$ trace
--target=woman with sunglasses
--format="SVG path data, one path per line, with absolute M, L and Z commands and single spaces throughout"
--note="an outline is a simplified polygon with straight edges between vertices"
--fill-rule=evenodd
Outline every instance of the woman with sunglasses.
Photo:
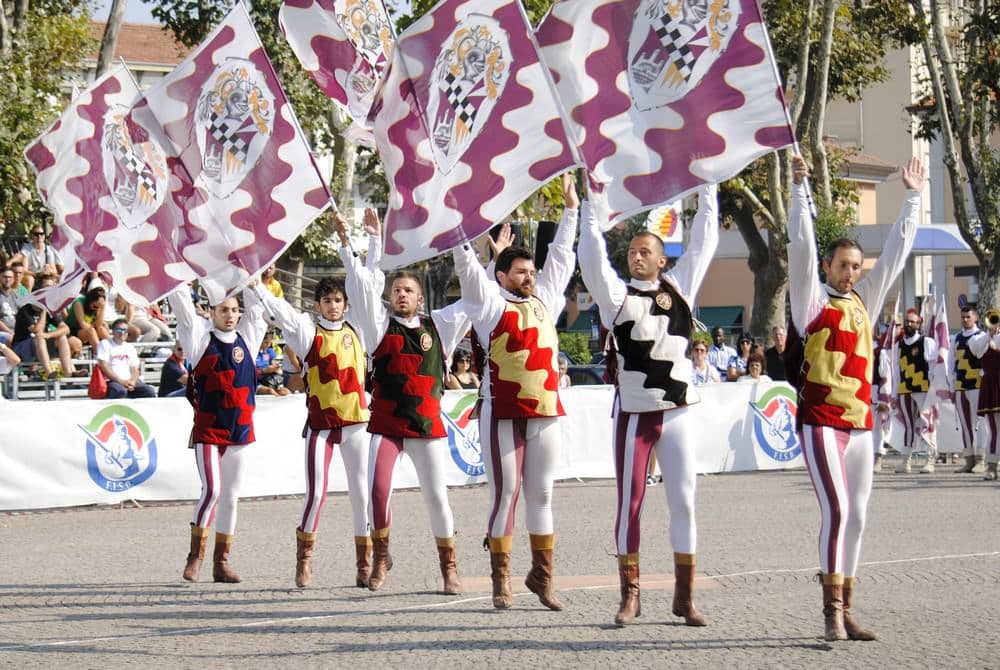
M 462 351 L 457 353 L 454 357 L 450 372 L 446 381 L 446 388 L 458 390 L 462 389 L 478 389 L 480 385 L 480 380 L 478 376 L 472 368 L 472 357 L 470 353 Z
M 24 244 L 12 260 L 23 262 L 26 266 L 25 270 L 24 285 L 30 292 L 34 287 L 36 276 L 43 274 L 52 274 L 59 277 L 63 270 L 63 265 L 59 254 L 52 246 L 45 243 L 45 231 L 40 227 L 33 227 L 30 233 L 30 241 Z

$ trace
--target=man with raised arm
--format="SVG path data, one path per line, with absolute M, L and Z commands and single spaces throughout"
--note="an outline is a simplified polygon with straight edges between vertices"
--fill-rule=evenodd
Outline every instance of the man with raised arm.
M 670 512 L 670 539 L 674 551 L 675 579 L 673 614 L 684 617 L 686 625 L 703 626 L 707 623 L 692 601 L 696 560 L 695 490 L 696 486 L 695 429 L 686 407 L 701 400 L 692 384 L 692 361 L 687 357 L 693 325 L 691 308 L 718 244 L 718 210 L 716 185 L 701 188 L 687 251 L 668 272 L 662 239 L 647 230 L 634 235 L 628 247 L 629 283 L 622 281 L 610 266 L 601 229 L 607 218 L 602 201 L 584 202 L 578 255 L 584 280 L 599 309 L 602 321 L 610 331 L 612 346 L 608 360 L 617 389 L 614 407 L 614 448 L 618 503 L 615 530 L 622 600 L 614 622 L 623 626 L 641 615 L 639 577 L 640 520 L 647 485 L 646 472 L 653 452 L 659 462 Z
M 312 577 L 312 558 L 321 511 L 326 500 L 330 463 L 334 448 L 339 446 L 345 469 L 353 522 L 357 587 L 367 587 L 370 573 L 371 540 L 369 535 L 368 460 L 369 439 L 366 430 L 369 412 L 364 386 L 366 374 L 366 354 L 358 332 L 347 319 L 348 303 L 344 283 L 325 276 L 316 286 L 314 297 L 319 316 L 316 322 L 307 314 L 298 312 L 286 301 L 277 297 L 262 284 L 255 287 L 268 315 L 281 329 L 285 341 L 295 352 L 303 352 L 306 386 L 307 421 L 304 429 L 306 490 L 301 520 L 296 530 L 297 546 L 295 583 L 300 587 L 308 586 Z
M 489 276 L 468 244 L 453 251 L 466 311 L 487 357 L 481 389 L 480 437 L 492 504 L 488 522 L 487 543 L 490 550 L 494 608 L 505 609 L 512 605 L 509 572 L 509 559 L 512 546 L 515 509 L 519 491 L 524 491 L 527 525 L 532 553 L 532 567 L 524 583 L 548 609 L 559 610 L 563 607 L 552 590 L 553 552 L 555 541 L 551 499 L 561 439 L 558 417 L 564 414 L 559 396 L 558 341 L 554 322 L 566 302 L 563 294 L 575 267 L 573 248 L 579 202 L 572 179 L 564 174 L 563 185 L 566 208 L 547 256 L 544 271 L 537 276 L 532 253 L 523 247 L 507 247 L 497 256 L 493 278 Z
M 381 225 L 375 210 L 368 208 L 364 215 L 364 227 L 371 240 L 367 267 L 349 247 L 347 221 L 335 214 L 335 223 L 341 243 L 340 251 L 347 273 L 346 291 L 366 350 L 371 352 L 373 389 L 368 432 L 372 434 L 368 464 L 373 552 L 373 564 L 368 585 L 370 591 L 380 590 L 393 563 L 389 551 L 392 479 L 397 461 L 405 450 L 415 467 L 437 545 L 444 594 L 461 593 L 455 553 L 453 515 L 448 499 L 445 474 L 450 458 L 440 407 L 448 357 L 468 330 L 469 323 L 458 304 L 432 312 L 430 318 L 421 314 L 423 295 L 420 277 L 404 270 L 394 274 L 390 286 L 390 304 L 388 310 L 381 301 L 386 279 L 377 264 L 381 251 L 380 241 Z
M 189 381 L 189 396 L 194 409 L 194 423 L 191 440 L 201 481 L 201 492 L 191 526 L 191 543 L 182 577 L 188 581 L 197 581 L 205 550 L 209 530 L 214 518 L 216 531 L 213 562 L 213 579 L 217 582 L 235 583 L 242 580 L 227 564 L 236 526 L 238 499 L 249 446 L 254 442 L 253 414 L 255 407 L 256 372 L 255 356 L 267 330 L 262 307 L 254 291 L 248 287 L 242 292 L 246 311 L 241 317 L 240 305 L 235 297 L 226 298 L 210 309 L 210 320 L 197 315 L 186 285 L 167 297 L 177 320 L 177 337 L 193 366 Z
M 875 634 L 858 626 L 851 615 L 853 591 L 873 474 L 871 383 L 873 372 L 873 346 L 872 325 L 879 313 L 887 292 L 902 270 L 915 237 L 925 170 L 915 157 L 901 172 L 907 191 L 902 211 L 887 238 L 881 256 L 866 276 L 861 280 L 864 253 L 857 241 L 842 237 L 830 243 L 821 261 L 827 282 L 821 282 L 816 261 L 816 245 L 805 182 L 808 172 L 804 159 L 793 159 L 793 191 L 788 230 L 789 291 L 793 322 L 802 326 L 806 337 L 798 414 L 801 425 L 800 442 L 822 515 L 819 543 L 826 640 L 874 640 Z

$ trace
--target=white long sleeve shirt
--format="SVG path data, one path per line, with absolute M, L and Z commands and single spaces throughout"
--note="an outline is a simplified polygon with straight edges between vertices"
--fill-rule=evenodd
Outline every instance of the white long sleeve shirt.
M 168 295 L 168 301 L 175 316 L 177 337 L 187 355 L 188 360 L 193 368 L 198 364 L 206 349 L 213 333 L 220 341 L 230 344 L 236 340 L 237 333 L 243 337 L 251 357 L 256 356 L 267 330 L 268 325 L 263 317 L 264 309 L 256 293 L 250 287 L 243 290 L 244 310 L 234 331 L 225 332 L 214 328 L 210 319 L 198 316 L 193 303 L 187 286 L 183 286 L 176 291 Z

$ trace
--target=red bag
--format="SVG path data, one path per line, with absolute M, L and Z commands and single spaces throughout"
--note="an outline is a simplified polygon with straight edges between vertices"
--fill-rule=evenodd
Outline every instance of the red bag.
M 100 366 L 101 365 L 94 365 L 90 381 L 88 387 L 88 396 L 92 399 L 103 399 L 107 396 L 108 390 L 107 380 Z

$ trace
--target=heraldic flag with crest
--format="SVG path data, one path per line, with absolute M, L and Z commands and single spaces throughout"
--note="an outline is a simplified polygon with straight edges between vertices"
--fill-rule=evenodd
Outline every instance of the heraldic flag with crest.
M 288 43 L 303 67 L 327 96 L 339 103 L 359 126 L 367 128 L 369 111 L 378 85 L 388 64 L 395 38 L 390 21 L 382 0 L 284 0 L 279 12 L 279 23 Z
M 382 266 L 393 268 L 436 256 L 486 232 L 549 180 L 577 163 L 573 145 L 567 140 L 559 106 L 524 13 L 517 0 L 443 0 L 401 34 L 387 75 L 373 106 L 375 140 L 391 189 L 385 223 L 386 233 Z
M 183 219 L 178 205 L 169 197 L 167 160 L 162 148 L 145 133 L 128 123 L 128 112 L 140 96 L 140 89 L 126 70 L 117 66 L 104 75 L 71 102 L 56 121 L 25 150 L 26 159 L 36 173 L 36 184 L 42 199 L 54 216 L 53 242 L 65 263 L 63 284 L 33 297 L 52 310 L 78 295 L 81 276 L 90 270 L 106 272 L 126 299 L 139 305 L 154 301 L 178 283 L 162 274 L 164 266 L 182 261 L 175 240 Z
M 238 1 L 224 20 L 175 70 L 151 87 L 133 109 L 129 120 L 164 148 L 171 180 L 170 198 L 180 205 L 185 215 L 178 248 L 183 262 L 174 266 L 161 262 L 152 270 L 182 280 L 197 277 L 213 304 L 246 284 L 250 278 L 271 264 L 333 200 L 312 158 L 305 137 L 243 4 Z
M 705 183 L 716 183 L 732 177 L 758 156 L 794 143 L 763 19 L 756 0 L 564 0 L 557 2 L 535 33 L 550 70 L 587 167 L 593 189 L 606 192 L 613 221 L 681 197 Z

